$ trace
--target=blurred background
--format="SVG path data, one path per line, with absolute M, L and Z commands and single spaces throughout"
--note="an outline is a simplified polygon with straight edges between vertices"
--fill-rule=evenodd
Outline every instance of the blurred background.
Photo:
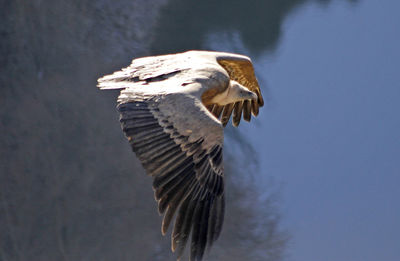
M 134 57 L 200 49 L 244 53 L 252 58 L 266 102 L 258 117 L 249 124 L 243 122 L 238 129 L 226 127 L 225 154 L 227 206 L 223 233 L 205 260 L 370 261 L 400 261 L 400 116 L 400 51 L 400 2 L 393 0 L 264 0 L 235 1 L 143 0 L 69 0 L 0 1 L 0 261 L 59 260 L 176 260 L 170 249 L 169 235 L 164 238 L 160 232 L 160 221 L 150 181 L 132 152 L 120 128 L 115 107 L 118 92 L 96 90 L 96 79 L 128 65 Z

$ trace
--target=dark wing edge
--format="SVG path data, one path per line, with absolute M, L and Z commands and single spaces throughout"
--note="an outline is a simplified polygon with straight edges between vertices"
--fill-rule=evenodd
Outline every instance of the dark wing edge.
M 203 140 L 200 139 L 194 142 L 189 142 L 187 136 L 181 134 L 168 119 L 154 116 L 163 114 L 158 109 L 155 104 L 144 99 L 140 101 L 120 101 L 117 108 L 120 113 L 120 120 L 122 128 L 134 151 L 149 175 L 154 178 L 153 187 L 158 205 L 159 213 L 164 215 L 162 223 L 162 233 L 165 234 L 176 212 L 176 217 L 171 238 L 172 251 L 177 253 L 178 259 L 182 256 L 190 233 L 192 233 L 190 255 L 190 260 L 201 260 L 206 248 L 210 248 L 220 234 L 224 217 L 224 188 L 222 154 L 222 145 L 217 145 L 206 151 L 201 147 Z
M 243 112 L 243 119 L 247 121 L 251 121 L 251 113 L 253 116 L 257 116 L 259 112 L 259 107 L 261 107 L 265 104 L 260 90 L 258 82 L 255 75 L 253 66 L 250 59 L 244 56 L 237 56 L 227 56 L 217 57 L 217 61 L 227 72 L 231 80 L 235 80 L 236 81 L 247 88 L 251 91 L 255 93 L 258 97 L 257 101 L 249 100 L 242 101 L 222 106 L 214 105 L 218 107 L 223 107 L 222 117 L 220 118 L 221 114 L 220 112 L 218 116 L 219 109 L 214 112 L 214 108 L 212 112 L 214 116 L 221 120 L 222 126 L 226 126 L 233 111 L 232 123 L 235 127 L 239 125 Z

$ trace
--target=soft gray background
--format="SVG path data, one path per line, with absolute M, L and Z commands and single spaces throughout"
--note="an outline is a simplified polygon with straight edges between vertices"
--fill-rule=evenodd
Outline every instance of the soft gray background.
M 131 151 L 119 127 L 115 104 L 116 92 L 101 92 L 95 89 L 96 78 L 127 65 L 133 57 L 195 49 L 210 49 L 243 53 L 252 57 L 266 100 L 266 105 L 252 124 L 242 123 L 238 130 L 228 127 L 225 154 L 228 200 L 224 231 L 206 259 L 211 260 L 365 261 L 371 260 L 400 261 L 400 208 L 398 203 L 400 178 L 400 87 L 398 82 L 400 63 L 399 1 L 345 0 L 196 1 L 172 0 L 148 1 L 143 0 L 95 1 L 0 1 L 0 260 L 175 260 L 169 249 L 169 239 L 160 235 L 160 221 L 153 198 L 150 181 Z
M 400 81 L 400 17 L 398 13 L 400 6 L 399 1 L 377 1 L 369 0 L 352 5 L 343 1 L 336 1 L 323 8 L 313 4 L 302 7 L 286 20 L 283 26 L 282 41 L 275 54 L 262 56 L 256 60 L 261 74 L 265 76 L 270 92 L 270 105 L 261 116 L 259 129 L 245 128 L 252 136 L 263 134 L 263 139 L 254 146 L 262 155 L 263 172 L 279 178 L 285 185 L 284 192 L 283 213 L 287 226 L 294 236 L 289 248 L 290 260 L 357 260 L 361 261 L 370 260 L 400 260 Z

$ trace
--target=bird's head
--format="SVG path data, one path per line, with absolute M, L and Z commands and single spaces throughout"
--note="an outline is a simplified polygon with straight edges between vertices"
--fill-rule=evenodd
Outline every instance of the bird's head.
M 256 100 L 259 98 L 256 94 L 237 82 L 233 80 L 231 80 L 229 84 L 229 87 L 223 92 L 216 95 L 212 98 L 210 103 L 214 104 L 225 105 L 239 101 L 250 100 Z
M 245 100 L 256 100 L 259 98 L 256 94 L 237 82 L 232 80 L 230 82 L 230 88 L 228 88 L 228 91 L 226 99 L 230 101 L 226 103 L 228 103 L 235 102 Z

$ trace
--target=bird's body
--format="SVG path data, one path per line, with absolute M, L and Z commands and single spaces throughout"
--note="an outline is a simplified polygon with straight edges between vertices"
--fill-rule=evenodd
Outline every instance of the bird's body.
M 223 142 L 223 129 L 233 111 L 233 125 L 238 126 L 242 113 L 245 120 L 250 120 L 251 114 L 257 115 L 259 106 L 263 105 L 262 98 L 250 59 L 245 56 L 226 53 L 202 51 L 190 51 L 184 53 L 149 57 L 135 59 L 130 66 L 112 74 L 99 79 L 99 88 L 104 89 L 123 89 L 118 99 L 118 109 L 121 115 L 120 120 L 124 131 L 133 149 L 149 175 L 154 177 L 153 186 L 160 214 L 164 214 L 162 231 L 164 235 L 176 212 L 177 213 L 172 236 L 172 251 L 178 250 L 178 259 L 182 254 L 190 233 L 192 234 L 191 247 L 191 260 L 201 260 L 207 243 L 209 247 L 218 237 L 222 227 L 224 212 L 224 190 L 222 152 Z

